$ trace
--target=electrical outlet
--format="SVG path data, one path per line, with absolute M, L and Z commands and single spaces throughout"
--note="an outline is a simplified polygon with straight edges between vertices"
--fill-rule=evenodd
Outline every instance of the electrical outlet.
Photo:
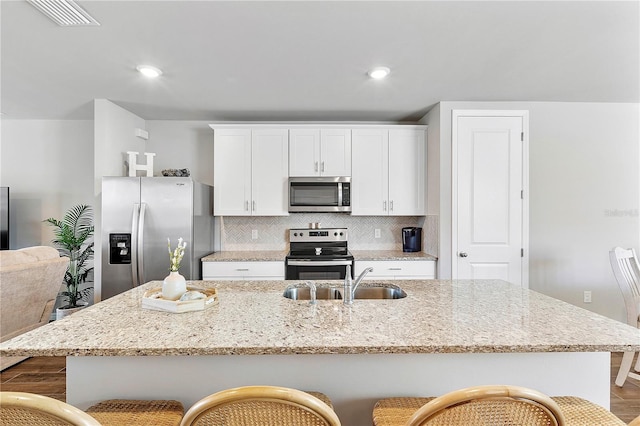
M 583 299 L 584 303 L 591 303 L 592 301 L 592 292 L 590 291 L 584 291 Z
M 374 233 L 375 238 L 381 238 L 381 231 L 380 229 L 376 229 L 375 228 Z
M 254 229 L 251 232 L 252 239 L 258 239 L 258 230 Z

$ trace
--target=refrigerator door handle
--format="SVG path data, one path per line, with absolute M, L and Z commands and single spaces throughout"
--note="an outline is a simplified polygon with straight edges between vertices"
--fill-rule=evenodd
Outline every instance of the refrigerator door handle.
M 144 228 L 146 207 L 146 203 L 140 203 L 140 213 L 138 231 L 138 245 L 137 249 L 138 253 L 138 281 L 139 281 L 138 285 L 145 283 L 144 272 Z
M 131 265 L 132 281 L 133 287 L 137 287 L 139 285 L 138 278 L 138 253 L 139 241 L 138 234 L 140 207 L 140 203 L 133 203 L 133 209 L 131 231 L 132 238 L 131 251 Z

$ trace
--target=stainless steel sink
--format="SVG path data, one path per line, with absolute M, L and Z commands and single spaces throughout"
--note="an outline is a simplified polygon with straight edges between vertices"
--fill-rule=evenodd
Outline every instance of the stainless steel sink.
M 359 285 L 354 294 L 354 299 L 399 299 L 408 296 L 402 289 L 395 285 L 384 283 L 364 283 Z M 308 286 L 300 287 L 296 285 L 291 285 L 285 289 L 283 296 L 293 300 L 310 300 L 310 290 Z M 316 300 L 341 300 L 343 288 L 339 287 L 317 287 L 316 296 Z
M 285 289 L 283 296 L 290 299 L 295 300 L 310 300 L 310 289 L 307 287 L 296 287 L 290 286 Z M 342 299 L 341 293 L 341 289 L 328 287 L 324 288 L 320 287 L 316 289 L 316 300 L 329 300 Z
M 383 287 L 379 286 L 372 287 L 368 286 L 359 285 L 354 294 L 354 299 L 398 299 L 403 298 L 407 296 L 405 292 L 398 287 L 394 287 L 386 286 Z

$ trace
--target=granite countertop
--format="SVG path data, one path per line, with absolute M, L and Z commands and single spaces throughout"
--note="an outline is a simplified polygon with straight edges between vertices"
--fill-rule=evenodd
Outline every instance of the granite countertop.
M 200 259 L 203 262 L 230 261 L 284 261 L 288 251 L 273 250 L 271 251 L 223 251 L 212 253 Z
M 280 251 L 276 250 L 270 251 L 222 251 L 213 253 L 201 258 L 201 262 L 232 261 L 284 261 L 288 251 Z M 423 252 L 416 252 L 412 253 L 399 250 L 350 250 L 356 260 L 437 260 L 435 256 L 430 255 Z
M 176 314 L 141 309 L 141 297 L 146 290 L 162 285 L 159 281 L 149 283 L 91 306 L 64 319 L 53 322 L 0 344 L 0 356 L 101 356 L 285 354 L 414 353 L 466 353 L 640 351 L 640 330 L 544 295 L 498 280 L 417 280 L 392 282 L 406 290 L 407 298 L 392 300 L 356 300 L 352 306 L 346 306 L 339 300 L 320 300 L 315 304 L 283 298 L 283 289 L 293 281 L 196 281 L 189 285 L 217 288 L 219 300 L 203 311 Z M 335 282 L 317 282 L 317 286 L 340 285 Z
M 391 261 L 395 260 L 399 261 L 412 260 L 421 260 L 436 261 L 438 257 L 422 252 L 404 252 L 401 250 L 350 250 L 356 261 L 360 260 L 377 261 Z

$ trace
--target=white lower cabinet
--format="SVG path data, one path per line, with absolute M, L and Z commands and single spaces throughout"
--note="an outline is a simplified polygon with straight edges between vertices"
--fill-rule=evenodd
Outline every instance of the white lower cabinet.
M 203 262 L 202 265 L 203 280 L 284 280 L 285 273 L 284 268 L 284 261 L 252 261 L 248 262 L 240 261 L 217 261 L 215 262 Z
M 404 261 L 400 260 L 366 261 L 356 260 L 354 269 L 356 278 L 365 268 L 372 267 L 373 271 L 367 274 L 365 279 L 369 280 L 374 279 L 394 279 L 398 280 L 409 279 L 436 279 L 436 266 L 434 260 L 414 260 Z

